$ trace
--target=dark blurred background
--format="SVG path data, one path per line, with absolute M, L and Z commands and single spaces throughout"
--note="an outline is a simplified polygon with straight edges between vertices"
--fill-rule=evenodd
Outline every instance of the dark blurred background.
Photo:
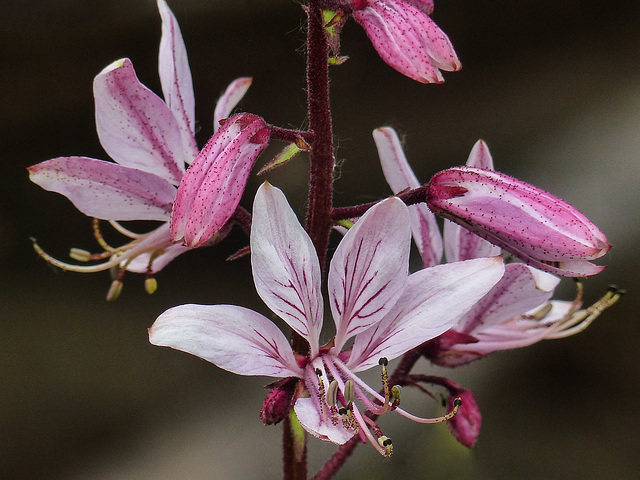
M 630 294 L 581 335 L 499 354 L 461 369 L 443 372 L 421 364 L 422 370 L 446 375 L 472 389 L 485 417 L 477 446 L 470 453 L 453 442 L 445 426 L 419 426 L 392 415 L 382 423 L 397 449 L 392 460 L 382 460 L 370 447 L 362 446 L 337 478 L 582 479 L 640 479 L 638 440 L 640 382 L 638 308 L 640 164 L 640 13 L 635 2 L 582 0 L 523 2 L 488 0 L 439 0 L 433 18 L 451 38 L 465 67 L 459 73 L 447 74 L 444 85 L 418 85 L 390 69 L 377 56 L 361 28 L 354 23 L 345 27 L 341 52 L 352 57 L 344 66 L 332 68 L 332 99 L 340 165 L 335 201 L 338 206 L 376 199 L 389 193 L 379 168 L 371 130 L 392 124 L 406 139 L 406 153 L 423 182 L 440 169 L 463 163 L 477 138 L 487 141 L 498 169 L 546 189 L 576 205 L 606 233 L 614 248 L 603 260 L 610 268 L 586 283 L 588 303 L 597 299 L 611 282 L 627 288 Z M 5 174 L 0 200 L 0 479 L 159 479 L 278 478 L 280 474 L 280 427 L 263 427 L 258 416 L 267 379 L 235 377 L 187 354 L 149 346 L 146 331 L 158 314 L 171 306 L 188 302 L 241 304 L 266 311 L 254 292 L 247 258 L 231 263 L 223 260 L 247 242 L 238 232 L 217 248 L 187 253 L 158 274 L 159 290 L 151 297 L 144 292 L 142 276 L 129 275 L 120 300 L 107 304 L 108 274 L 81 275 L 53 270 L 34 254 L 28 237 L 34 236 L 47 251 L 63 259 L 71 246 L 95 250 L 90 222 L 63 197 L 30 184 L 25 167 L 59 155 L 83 155 L 106 159 L 95 132 L 91 79 L 104 67 L 120 57 L 131 57 L 142 83 L 160 93 L 156 66 L 161 23 L 153 0 L 5 0 L 0 11 L 0 156 Z M 195 84 L 200 145 L 209 139 L 214 101 L 233 78 L 251 75 L 255 80 L 241 107 L 279 126 L 304 126 L 303 16 L 298 3 L 287 0 L 170 0 L 186 41 Z M 305 163 L 302 159 L 266 177 L 286 191 L 296 211 L 303 213 L 306 189 Z M 311 438 L 312 472 L 334 448 Z M 572 299 L 573 283 L 566 279 L 558 291 L 561 298 Z M 243 203 L 247 208 L 261 179 L 253 177 Z

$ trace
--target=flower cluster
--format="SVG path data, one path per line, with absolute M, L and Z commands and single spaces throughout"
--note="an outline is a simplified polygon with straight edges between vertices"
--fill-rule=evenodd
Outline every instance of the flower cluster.
M 284 423 L 289 430 L 299 426 L 313 436 L 337 444 L 370 443 L 384 456 L 392 455 L 392 443 L 377 423 L 377 417 L 391 411 L 422 424 L 447 421 L 453 436 L 468 448 L 477 440 L 482 416 L 471 392 L 449 379 L 410 372 L 421 355 L 441 366 L 458 366 L 497 351 L 529 345 L 546 338 L 560 338 L 582 330 L 623 293 L 614 288 L 592 306 L 582 309 L 582 283 L 574 301 L 551 300 L 561 277 L 592 276 L 605 268 L 591 263 L 611 248 L 604 234 L 574 207 L 547 192 L 495 170 L 489 149 L 481 140 L 473 148 L 466 165 L 443 170 L 422 186 L 411 170 L 394 129 L 384 127 L 373 132 L 384 174 L 395 196 L 342 210 L 332 207 L 334 157 L 327 63 L 336 63 L 341 28 L 350 17 L 363 27 L 383 60 L 408 78 L 424 83 L 442 83 L 442 71 L 458 71 L 461 66 L 450 40 L 431 19 L 432 0 L 309 0 L 307 38 L 309 130 L 292 130 L 269 125 L 264 118 L 247 112 L 229 116 L 251 84 L 250 77 L 234 80 L 219 100 L 215 112 L 213 136 L 200 151 L 195 138 L 195 100 L 185 46 L 177 22 L 164 0 L 157 1 L 163 25 L 158 66 L 163 99 L 139 82 L 130 59 L 117 60 L 97 75 L 93 83 L 98 138 L 113 162 L 78 156 L 54 158 L 28 168 L 31 180 L 43 188 L 66 196 L 81 212 L 94 219 L 94 235 L 104 251 L 96 254 L 72 248 L 72 258 L 92 265 L 78 265 L 58 261 L 33 242 L 39 255 L 60 268 L 81 272 L 116 271 L 108 299 L 119 296 L 125 271 L 146 273 L 148 293 L 157 289 L 152 275 L 183 252 L 222 241 L 235 223 L 241 225 L 249 236 L 253 284 L 268 309 L 292 329 L 290 339 L 265 315 L 237 305 L 181 305 L 163 312 L 149 330 L 150 343 L 191 353 L 235 374 L 276 377 L 260 414 L 266 424 Z M 302 226 L 282 191 L 266 182 L 256 192 L 251 214 L 238 206 L 255 163 L 271 141 L 284 141 L 289 145 L 262 170 L 275 170 L 303 149 L 309 156 L 310 182 L 306 223 Z M 401 386 L 413 386 L 435 398 L 423 384 L 445 389 L 448 412 L 436 418 L 420 418 L 401 407 Z M 110 247 L 101 236 L 99 220 L 106 221 L 132 241 L 122 246 Z M 147 219 L 161 223 L 148 233 L 133 233 L 120 222 Z M 329 234 L 339 222 L 346 229 L 326 267 Z M 357 374 L 380 367 L 382 383 L 378 388 L 369 386 Z M 422 257 L 423 269 L 408 271 L 412 237 Z M 285 464 L 288 479 L 305 468 Z M 336 459 L 319 478 L 328 478 L 339 463 Z M 285 462 L 302 462 L 305 455 L 285 455 Z M 386 368 L 394 358 L 400 361 L 391 375 Z M 334 322 L 325 321 L 325 297 Z M 435 214 L 445 218 L 442 236 Z

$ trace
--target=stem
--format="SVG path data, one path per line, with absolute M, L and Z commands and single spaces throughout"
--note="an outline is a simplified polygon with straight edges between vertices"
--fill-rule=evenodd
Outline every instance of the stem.
M 289 415 L 284 419 L 283 426 L 283 480 L 307 480 L 307 449 L 306 438 L 303 433 L 302 441 L 295 432 L 295 427 Z
M 378 201 L 349 207 L 334 208 L 331 213 L 331 221 L 336 222 L 342 220 L 354 218 L 362 216 L 369 209 L 379 203 Z M 411 190 L 407 190 L 396 195 L 401 200 L 408 206 L 414 204 L 427 202 L 429 198 L 429 184 Z
M 307 46 L 307 94 L 309 121 L 309 129 L 312 135 L 311 148 L 309 153 L 310 169 L 310 183 L 306 221 L 306 229 L 315 247 L 323 272 L 325 267 L 330 232 L 332 225 L 331 214 L 333 189 L 334 151 L 329 94 L 328 62 L 329 46 L 325 35 L 323 13 L 319 0 L 309 0 L 307 9 L 308 19 Z

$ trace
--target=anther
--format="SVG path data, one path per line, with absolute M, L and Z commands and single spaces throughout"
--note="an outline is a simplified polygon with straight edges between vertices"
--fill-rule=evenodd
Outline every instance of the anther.
M 158 286 L 157 284 L 157 280 L 153 277 L 150 276 L 145 279 L 145 283 L 144 284 L 145 290 L 148 294 L 152 294 L 156 291 Z
M 345 386 L 343 394 L 344 394 L 345 400 L 349 406 L 355 399 L 354 388 L 354 384 L 352 380 L 349 380 L 345 382 Z
M 378 438 L 378 443 L 380 447 L 384 448 L 386 453 L 384 453 L 385 458 L 386 457 L 390 457 L 392 455 L 393 449 L 392 444 L 392 440 L 386 436 L 384 435 L 383 435 Z
M 327 390 L 327 403 L 330 407 L 334 407 L 337 403 L 338 384 L 337 380 L 334 379 L 330 384 Z
M 392 404 L 391 406 L 392 408 L 396 408 L 400 403 L 400 397 L 402 389 L 403 388 L 399 385 L 394 385 L 391 389 L 391 400 Z
M 108 291 L 106 298 L 107 301 L 113 301 L 117 299 L 120 295 L 122 291 L 123 287 L 123 282 L 119 280 L 115 279 L 117 280 L 112 281 L 111 285 Z
M 69 254 L 70 258 L 77 261 L 82 262 L 87 262 L 91 260 L 92 258 L 92 254 L 88 251 L 83 249 L 77 248 L 71 248 Z

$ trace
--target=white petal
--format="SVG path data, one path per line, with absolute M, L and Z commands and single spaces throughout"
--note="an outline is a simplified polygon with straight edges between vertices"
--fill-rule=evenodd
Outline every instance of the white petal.
M 235 80 L 229 85 L 217 102 L 214 113 L 214 121 L 213 128 L 215 133 L 220 127 L 220 120 L 227 118 L 235 107 L 243 97 L 251 85 L 253 79 L 249 77 L 243 77 Z
M 418 188 L 420 184 L 410 166 L 402 149 L 401 143 L 394 129 L 386 127 L 373 130 L 373 135 L 378 151 L 381 165 L 386 179 L 394 194 L 398 194 L 404 190 Z M 417 204 L 409 207 L 412 233 L 415 242 L 423 259 L 424 267 L 432 266 L 440 263 L 443 250 L 442 238 L 435 217 L 425 204 Z
M 408 273 L 408 260 L 411 240 L 408 210 L 402 201 L 394 196 L 379 203 L 366 212 L 347 233 L 338 246 L 331 262 L 328 279 L 328 287 L 330 298 L 330 306 L 336 325 L 335 349 L 339 351 L 349 338 L 380 321 L 397 300 L 405 283 Z
M 484 330 L 489 327 L 499 324 L 524 313 L 547 302 L 553 294 L 554 289 L 560 280 L 558 277 L 522 264 L 506 264 L 504 276 L 485 297 L 480 300 L 460 321 L 455 327 L 456 331 L 473 335 Z
M 320 287 L 321 278 L 319 262 L 312 241 L 302 227 L 282 192 L 266 182 L 259 188 L 254 201 L 251 237 L 251 257 L 254 280 L 257 292 L 270 309 L 279 316 L 310 343 L 312 357 L 316 354 L 319 347 L 319 333 L 322 327 L 323 305 Z
M 111 64 L 94 78 L 94 94 L 96 113 L 96 128 L 101 143 L 106 152 L 119 164 L 153 173 L 177 185 L 182 177 L 186 160 L 179 126 L 173 114 L 161 98 L 139 82 L 130 60 L 122 59 Z
M 178 123 L 184 147 L 184 159 L 187 164 L 197 155 L 198 149 L 195 139 L 194 121 L 195 115 L 195 103 L 191 73 L 189 67 L 186 49 L 177 20 L 164 0 L 157 0 L 158 7 L 162 21 L 162 34 L 160 43 L 158 67 L 160 80 L 165 101 Z
M 260 375 L 276 377 L 303 376 L 303 371 L 297 365 L 293 353 L 285 336 L 270 320 L 256 312 L 239 306 L 223 305 L 182 305 L 168 310 L 161 314 L 149 330 L 150 343 L 159 346 L 166 346 L 195 355 L 233 373 L 244 375 Z
M 327 416 L 327 419 L 323 419 L 314 402 L 311 398 L 299 398 L 294 405 L 294 410 L 299 421 L 306 431 L 318 438 L 327 441 L 340 445 L 344 444 L 354 435 L 353 431 L 349 431 L 344 428 L 340 422 L 335 426 Z
M 500 279 L 505 272 L 501 257 L 493 257 L 446 264 L 427 268 L 410 275 L 402 296 L 395 306 L 379 324 L 357 336 L 347 366 L 354 372 L 364 370 L 378 364 L 379 358 L 384 357 L 390 360 L 423 343 L 447 331 L 489 291 Z

